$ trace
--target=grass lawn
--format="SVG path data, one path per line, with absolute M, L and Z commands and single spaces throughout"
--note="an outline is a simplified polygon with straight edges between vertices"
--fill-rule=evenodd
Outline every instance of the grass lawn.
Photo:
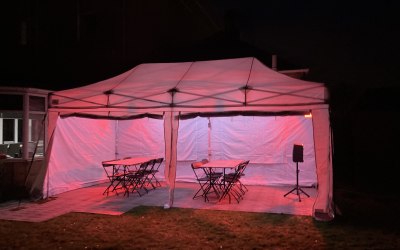
M 8 221 L 0 220 L 0 249 L 400 249 L 399 210 L 399 199 L 388 196 L 370 195 L 359 192 L 340 190 L 335 194 L 343 215 L 338 215 L 332 222 L 323 222 L 315 221 L 312 217 L 272 214 L 186 209 L 173 208 L 166 210 L 159 207 L 138 207 L 123 215 L 118 216 L 78 213 L 70 213 L 42 223 L 35 223 Z

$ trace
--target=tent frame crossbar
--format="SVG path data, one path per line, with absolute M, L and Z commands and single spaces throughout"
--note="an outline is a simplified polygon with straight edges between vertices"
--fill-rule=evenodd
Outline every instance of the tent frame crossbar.
M 257 89 L 252 88 L 251 90 L 267 93 L 277 94 L 272 96 L 257 99 L 255 100 L 250 101 L 253 102 L 257 102 L 263 100 L 272 99 L 281 96 L 286 96 L 284 95 L 298 97 L 309 99 L 318 100 L 322 101 L 325 100 L 321 98 L 317 98 L 303 95 L 295 94 L 296 93 L 300 92 L 317 88 L 321 88 L 319 86 L 317 87 L 306 88 L 298 90 L 285 93 L 267 90 Z
M 308 111 L 285 111 L 275 112 L 253 111 L 238 111 L 216 112 L 196 112 L 184 114 L 180 114 L 179 119 L 181 120 L 185 120 L 192 119 L 196 117 L 208 117 L 206 118 L 215 117 L 222 117 L 243 116 L 289 116 L 304 115 L 310 113 L 309 109 Z

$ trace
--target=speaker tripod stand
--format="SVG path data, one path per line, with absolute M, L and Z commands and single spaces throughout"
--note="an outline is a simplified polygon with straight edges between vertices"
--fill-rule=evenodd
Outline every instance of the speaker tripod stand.
M 299 187 L 299 176 L 298 161 L 296 161 L 296 186 L 294 188 L 284 195 L 285 198 L 288 194 L 295 192 L 298 196 L 299 200 L 300 203 L 301 201 L 301 199 L 300 194 L 302 193 L 308 197 L 310 197 L 306 192 L 301 189 L 301 187 Z

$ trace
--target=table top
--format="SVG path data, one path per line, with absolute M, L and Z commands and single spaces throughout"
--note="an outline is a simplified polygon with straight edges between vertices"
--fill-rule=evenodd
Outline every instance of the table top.
M 144 163 L 154 159 L 156 158 L 146 157 L 132 157 L 134 158 L 121 159 L 108 161 L 104 161 L 103 164 L 116 165 L 123 165 L 127 166 L 132 165 L 136 165 Z
M 214 160 L 202 165 L 201 167 L 204 168 L 233 168 L 237 167 L 240 163 L 244 162 L 244 160 Z

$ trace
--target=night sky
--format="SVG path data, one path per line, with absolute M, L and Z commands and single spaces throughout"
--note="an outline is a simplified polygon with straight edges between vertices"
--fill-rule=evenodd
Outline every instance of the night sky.
M 18 0 L 8 4 L 9 15 L 6 19 L 4 57 L 0 80 L 1 85 L 13 85 L 35 87 L 57 90 L 88 84 L 119 74 L 141 63 L 202 60 L 248 56 L 255 56 L 270 66 L 271 54 L 278 54 L 278 69 L 310 68 L 309 78 L 333 86 L 385 87 L 398 85 L 394 75 L 399 53 L 396 16 L 400 5 L 395 1 L 366 1 L 361 4 L 353 1 L 236 1 L 227 0 L 211 1 L 166 1 L 159 0 L 145 1 L 111 0 L 41 1 Z
M 391 165 L 397 152 L 400 126 L 395 118 L 398 113 L 400 91 L 397 71 L 399 58 L 398 15 L 400 8 L 399 1 L 291 1 L 287 0 L 271 1 L 207 0 L 161 0 L 139 1 L 117 0 L 68 0 L 56 1 L 46 0 L 38 1 L 21 0 L 2 4 L 8 15 L 3 16 L 5 26 L 2 32 L 2 57 L 3 65 L 0 70 L 0 85 L 41 88 L 53 90 L 67 89 L 93 83 L 119 74 L 141 63 L 158 62 L 191 61 L 255 56 L 267 65 L 271 66 L 271 54 L 278 54 L 278 69 L 291 69 L 308 68 L 310 72 L 305 79 L 326 83 L 331 93 L 332 120 L 335 142 L 335 171 L 352 182 L 361 171 L 367 181 L 378 177 L 363 170 L 379 167 L 390 169 L 386 174 L 379 173 L 381 179 L 389 178 L 395 170 Z

